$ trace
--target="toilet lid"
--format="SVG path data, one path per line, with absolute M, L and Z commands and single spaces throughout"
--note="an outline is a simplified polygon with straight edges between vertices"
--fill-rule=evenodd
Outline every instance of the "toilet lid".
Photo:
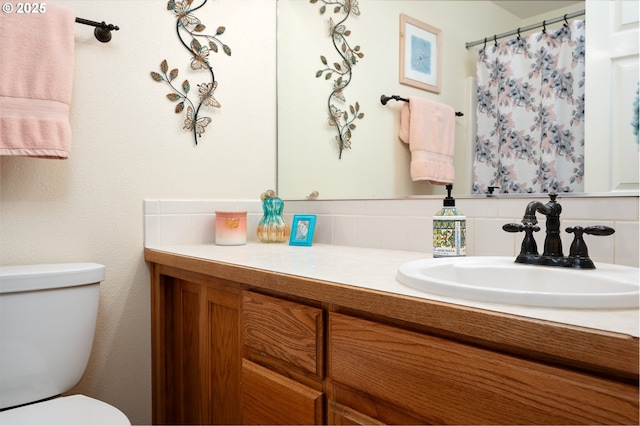
M 128 418 L 118 409 L 104 402 L 82 395 L 71 395 L 0 412 L 0 424 L 11 424 L 15 425 L 26 424 L 69 425 L 130 425 Z

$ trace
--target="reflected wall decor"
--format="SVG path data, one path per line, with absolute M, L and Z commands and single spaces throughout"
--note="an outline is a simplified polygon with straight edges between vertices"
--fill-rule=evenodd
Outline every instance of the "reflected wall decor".
M 361 15 L 357 0 L 309 0 L 313 4 L 321 2 L 320 13 L 324 14 L 329 6 L 333 6 L 333 14 L 344 14 L 343 18 L 336 23 L 333 18 L 329 18 L 329 30 L 333 45 L 340 58 L 340 62 L 330 63 L 325 56 L 321 55 L 320 59 L 324 67 L 316 72 L 316 78 L 324 76 L 325 80 L 330 80 L 335 74 L 337 78 L 333 81 L 333 88 L 328 100 L 328 123 L 337 130 L 336 140 L 339 151 L 339 158 L 342 158 L 342 151 L 350 148 L 352 133 L 356 128 L 355 120 L 364 118 L 364 113 L 360 112 L 360 106 L 358 102 L 346 108 L 340 105 L 346 102 L 344 91 L 352 80 L 353 70 L 359 59 L 364 57 L 359 45 L 351 46 L 347 39 L 351 32 L 344 24 L 351 15 Z
M 217 38 L 225 32 L 225 26 L 220 26 L 216 29 L 215 34 L 206 34 L 206 26 L 192 13 L 205 5 L 208 0 L 204 0 L 199 6 L 192 7 L 193 0 L 185 0 L 181 1 L 169 0 L 167 4 L 167 9 L 175 14 L 176 22 L 176 32 L 180 41 L 192 55 L 190 68 L 195 71 L 203 70 L 209 72 L 210 82 L 198 83 L 197 105 L 188 97 L 192 86 L 186 78 L 181 84 L 175 85 L 174 81 L 178 76 L 179 71 L 177 67 L 170 71 L 167 61 L 163 60 L 160 65 L 160 73 L 151 71 L 151 76 L 154 81 L 166 83 L 172 90 L 166 96 L 171 102 L 178 102 L 174 110 L 177 115 L 185 111 L 184 129 L 193 132 L 195 145 L 212 120 L 210 117 L 201 114 L 201 107 L 210 107 L 221 108 L 220 104 L 214 97 L 214 93 L 218 85 L 209 58 L 210 52 L 218 53 L 220 46 L 226 55 L 231 56 L 231 48 Z M 183 35 L 189 40 L 189 44 L 184 40 Z
M 399 79 L 400 83 L 440 94 L 441 88 L 441 51 L 442 39 L 441 30 L 404 14 L 400 14 L 400 74 Z

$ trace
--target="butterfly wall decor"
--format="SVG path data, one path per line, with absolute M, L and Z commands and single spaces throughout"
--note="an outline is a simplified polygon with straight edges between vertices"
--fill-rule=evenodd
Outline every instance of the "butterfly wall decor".
M 176 67 L 170 71 L 167 61 L 163 60 L 160 65 L 160 73 L 152 71 L 151 76 L 154 81 L 167 84 L 173 91 L 165 96 L 172 102 L 178 102 L 174 110 L 175 114 L 179 114 L 186 110 L 183 128 L 193 133 L 195 145 L 213 119 L 202 114 L 201 107 L 211 107 L 220 108 L 221 104 L 215 99 L 214 94 L 218 84 L 209 60 L 210 51 L 216 53 L 221 49 L 226 55 L 231 56 L 231 48 L 218 39 L 225 31 L 225 26 L 219 26 L 213 35 L 205 33 L 206 27 L 193 13 L 205 5 L 208 0 L 204 0 L 199 6 L 193 7 L 193 0 L 184 0 L 180 1 L 170 0 L 167 4 L 167 10 L 172 11 L 176 18 L 176 31 L 182 44 L 192 55 L 190 67 L 195 71 L 203 70 L 208 71 L 211 81 L 207 83 L 198 84 L 197 105 L 189 97 L 191 86 L 188 80 L 184 80 L 181 85 L 174 84 L 174 80 L 178 77 L 179 71 Z
M 360 15 L 358 0 L 321 0 L 320 14 L 324 14 L 329 6 L 333 6 L 334 14 L 343 13 L 344 17 L 335 24 L 333 18 L 329 18 L 330 35 L 334 46 L 341 59 L 341 62 L 335 62 L 331 66 L 325 56 L 320 57 L 322 63 L 325 67 L 316 72 L 316 78 L 324 76 L 326 80 L 330 80 L 334 74 L 338 76 L 333 83 L 333 88 L 328 101 L 328 124 L 337 129 L 336 141 L 338 145 L 340 160 L 343 150 L 351 148 L 351 141 L 352 133 L 356 128 L 355 120 L 364 118 L 364 113 L 360 112 L 360 106 L 358 102 L 353 105 L 349 105 L 348 109 L 341 110 L 335 102 L 346 103 L 344 92 L 350 83 L 353 75 L 353 69 L 359 59 L 365 57 L 358 45 L 352 47 L 346 38 L 352 33 L 345 25 L 346 20 L 352 15 Z M 309 0 L 313 5 L 320 0 Z

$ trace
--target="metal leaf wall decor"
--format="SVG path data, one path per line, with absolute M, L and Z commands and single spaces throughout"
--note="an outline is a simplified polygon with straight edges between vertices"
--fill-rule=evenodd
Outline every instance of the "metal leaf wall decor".
M 207 71 L 210 76 L 210 82 L 198 83 L 197 106 L 189 97 L 192 85 L 186 79 L 180 84 L 174 83 L 180 71 L 176 68 L 170 70 L 167 61 L 163 60 L 160 65 L 160 73 L 151 71 L 151 76 L 154 81 L 165 83 L 171 88 L 172 92 L 166 95 L 171 102 L 178 102 L 174 110 L 176 114 L 185 112 L 184 129 L 193 132 L 195 144 L 205 131 L 207 126 L 212 121 L 210 117 L 202 115 L 201 107 L 221 107 L 220 103 L 213 97 L 218 84 L 215 79 L 213 69 L 209 61 L 210 52 L 218 53 L 220 47 L 226 55 L 231 56 L 231 49 L 217 38 L 225 32 L 225 26 L 219 26 L 213 35 L 205 33 L 206 27 L 193 13 L 205 5 L 208 0 L 204 0 L 198 7 L 192 7 L 193 0 L 174 1 L 170 0 L 167 4 L 167 9 L 175 14 L 176 20 L 176 31 L 182 44 L 192 55 L 190 67 L 196 71 L 200 70 Z
M 360 15 L 358 0 L 321 0 L 320 14 L 324 14 L 328 6 L 333 7 L 333 14 L 345 14 L 336 24 L 332 18 L 329 19 L 330 33 L 334 47 L 341 58 L 341 62 L 335 62 L 331 66 L 324 54 L 320 57 L 322 64 L 326 67 L 317 71 L 316 77 L 325 76 L 325 80 L 330 80 L 334 74 L 338 76 L 333 83 L 333 89 L 328 99 L 329 125 L 336 127 L 337 133 L 336 140 L 339 150 L 339 158 L 341 158 L 343 150 L 351 148 L 352 133 L 356 128 L 355 120 L 364 118 L 364 113 L 360 112 L 360 106 L 358 102 L 353 105 L 349 105 L 348 110 L 342 110 L 337 106 L 337 102 L 346 103 L 344 91 L 350 83 L 353 75 L 353 67 L 357 64 L 358 58 L 362 59 L 364 55 L 360 50 L 360 46 L 351 47 L 346 38 L 352 33 L 344 24 L 351 14 Z M 320 0 L 309 0 L 313 5 Z

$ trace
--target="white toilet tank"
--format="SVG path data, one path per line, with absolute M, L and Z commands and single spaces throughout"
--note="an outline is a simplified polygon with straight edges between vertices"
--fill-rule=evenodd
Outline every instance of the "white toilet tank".
M 15 266 L 0 266 L 0 409 L 33 402 L 58 395 L 71 389 L 79 382 L 87 365 L 93 343 L 98 307 L 100 281 L 105 279 L 105 266 L 93 263 L 56 264 Z

